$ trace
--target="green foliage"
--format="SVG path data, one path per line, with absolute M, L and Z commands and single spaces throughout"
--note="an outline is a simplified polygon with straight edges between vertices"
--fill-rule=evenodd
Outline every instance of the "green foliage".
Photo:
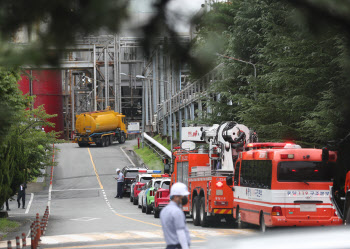
M 143 148 L 138 149 L 138 147 L 136 146 L 134 146 L 134 151 L 140 156 L 143 161 L 150 169 L 155 170 L 164 170 L 164 168 L 161 158 L 160 160 L 154 152 L 146 146 Z
M 162 145 L 169 150 L 171 150 L 171 145 L 167 143 L 167 140 L 165 139 L 161 139 L 163 138 L 159 135 L 157 135 L 152 138 L 154 139 Z
M 0 218 L 0 232 L 5 233 L 11 232 L 16 230 L 20 225 L 18 222 L 12 221 L 6 218 Z
M 44 107 L 40 106 L 35 109 L 30 108 L 24 109 L 33 105 L 34 97 L 22 96 L 17 84 L 18 78 L 18 71 L 2 69 L 0 72 L 0 99 L 4 100 L 6 109 L 1 109 L 6 115 L 1 117 L 5 120 L 0 126 L 2 129 L 0 149 L 0 204 L 17 192 L 19 185 L 24 182 L 30 182 L 32 179 L 41 175 L 39 169 L 43 168 L 51 163 L 52 145 L 56 140 L 57 135 L 55 132 L 47 133 L 41 131 L 41 126 L 55 126 L 48 120 L 56 115 L 48 115 L 45 111 Z
M 210 46 L 204 42 L 206 37 L 210 36 L 227 37 L 224 48 L 218 48 L 217 52 L 255 64 L 257 68 L 257 78 L 254 78 L 253 66 L 248 64 L 223 58 L 218 61 L 226 64 L 223 70 L 225 77 L 211 86 L 209 92 L 214 98 L 206 101 L 212 110 L 212 114 L 206 114 L 198 123 L 220 123 L 221 121 L 234 120 L 257 130 L 260 139 L 264 141 L 297 140 L 309 145 L 316 144 L 325 144 L 331 139 L 342 138 L 350 129 L 350 125 L 345 121 L 349 111 L 349 106 L 342 104 L 349 102 L 350 83 L 344 69 L 348 66 L 347 60 L 346 37 L 330 26 L 324 25 L 322 33 L 316 36 L 311 34 L 305 25 L 295 21 L 295 17 L 300 13 L 286 2 L 273 0 L 247 0 L 245 1 L 232 1 L 232 4 L 224 3 L 215 3 L 222 8 L 214 8 L 211 15 L 221 16 L 230 13 L 234 21 L 228 24 L 224 30 L 217 28 L 217 24 L 212 24 L 210 15 L 204 16 L 197 40 L 199 47 Z M 232 101 L 232 105 L 228 105 L 228 101 Z

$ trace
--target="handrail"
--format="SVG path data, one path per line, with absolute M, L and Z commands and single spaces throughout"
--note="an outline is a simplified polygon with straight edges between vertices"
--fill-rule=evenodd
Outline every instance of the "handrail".
M 151 142 L 154 145 L 162 151 L 170 158 L 172 157 L 172 155 L 171 151 L 166 148 L 154 139 L 150 137 L 150 136 L 145 133 L 143 133 L 144 138 Z

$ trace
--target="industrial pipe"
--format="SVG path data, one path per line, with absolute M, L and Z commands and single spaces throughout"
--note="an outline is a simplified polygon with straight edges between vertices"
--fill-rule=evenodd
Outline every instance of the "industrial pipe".
M 170 151 L 158 142 L 149 136 L 145 133 L 143 133 L 144 138 L 151 142 L 153 144 L 162 151 L 170 158 L 172 158 L 172 154 L 171 151 Z

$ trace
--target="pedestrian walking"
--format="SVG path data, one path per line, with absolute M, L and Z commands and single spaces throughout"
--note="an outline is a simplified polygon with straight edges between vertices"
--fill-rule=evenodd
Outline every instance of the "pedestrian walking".
M 18 204 L 18 208 L 20 208 L 20 202 L 22 198 L 22 208 L 25 209 L 25 198 L 26 194 L 25 190 L 27 187 L 26 183 L 22 183 L 24 184 L 21 184 L 18 191 L 17 200 Z
M 186 218 L 181 206 L 188 204 L 188 197 L 189 193 L 186 185 L 180 182 L 177 182 L 171 187 L 170 192 L 170 202 L 160 213 L 160 217 L 165 240 L 167 245 L 166 249 L 188 249 L 190 246 L 190 236 L 189 231 L 186 225 Z
M 120 198 L 120 200 L 123 196 L 123 191 L 124 181 L 124 177 L 123 173 L 121 173 L 120 169 L 116 169 L 117 175 L 119 175 L 115 178 L 117 181 L 117 196 L 116 194 L 115 198 Z
M 9 207 L 9 199 L 7 199 L 5 203 L 6 205 L 6 211 L 11 211 Z

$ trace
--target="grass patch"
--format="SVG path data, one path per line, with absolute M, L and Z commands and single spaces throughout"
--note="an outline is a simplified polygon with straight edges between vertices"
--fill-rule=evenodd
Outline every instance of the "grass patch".
M 20 225 L 18 222 L 8 220 L 7 218 L 0 218 L 0 232 L 6 233 L 11 232 L 16 230 Z
M 146 147 L 138 149 L 138 146 L 134 146 L 134 151 L 140 156 L 143 161 L 150 169 L 155 170 L 162 170 L 163 173 L 164 167 L 162 161 L 156 154 L 154 154 L 152 150 L 145 146 Z
M 157 135 L 152 138 L 154 139 L 161 144 L 166 148 L 169 150 L 171 150 L 171 144 L 168 144 L 166 139 L 163 139 L 163 141 L 160 135 Z

